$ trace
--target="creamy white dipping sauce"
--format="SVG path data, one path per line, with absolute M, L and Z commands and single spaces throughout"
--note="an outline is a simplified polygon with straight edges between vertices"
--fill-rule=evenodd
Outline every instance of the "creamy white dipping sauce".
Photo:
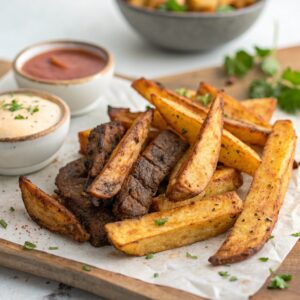
M 0 96 L 0 138 L 16 138 L 31 135 L 43 131 L 56 124 L 62 118 L 62 112 L 60 107 L 55 103 L 37 96 L 28 94 L 6 94 Z

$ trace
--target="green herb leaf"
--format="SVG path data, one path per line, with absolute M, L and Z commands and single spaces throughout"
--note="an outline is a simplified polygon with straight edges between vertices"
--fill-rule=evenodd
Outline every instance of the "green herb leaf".
M 298 71 L 293 70 L 290 68 L 286 68 L 288 69 L 285 69 L 282 75 L 282 79 L 287 81 L 294 85 L 300 85 L 300 72 Z
M 274 239 L 275 236 L 273 235 L 272 234 L 269 238 L 269 240 Z
M 187 97 L 188 90 L 186 89 L 188 88 L 178 88 L 180 89 L 176 89 L 175 92 L 181 96 Z
M 15 99 L 13 99 L 10 105 L 9 111 L 13 112 L 18 110 L 23 109 L 23 105 L 18 103 Z
M 289 113 L 296 113 L 300 108 L 300 89 L 299 89 L 295 87 L 290 87 L 283 85 L 279 85 L 278 88 L 278 96 L 277 94 L 278 103 L 279 107 L 283 110 Z
M 231 275 L 227 272 L 229 271 L 219 271 L 218 274 L 222 277 L 227 278 Z
M 253 81 L 250 86 L 249 93 L 251 98 L 264 98 L 273 96 L 273 90 L 272 85 L 268 83 L 265 79 L 257 79 Z
M 197 95 L 196 100 L 197 101 L 204 106 L 208 106 L 211 102 L 213 98 L 211 94 L 207 93 L 202 95 Z
M 291 236 L 296 237 L 300 237 L 300 232 L 295 233 L 291 234 Z
M 233 282 L 238 280 L 239 279 L 235 276 L 231 276 L 229 279 L 230 282 Z
M 37 112 L 39 112 L 39 107 L 38 106 L 34 106 L 34 107 L 29 106 L 27 109 L 28 112 L 32 115 Z
M 255 48 L 256 54 L 259 57 L 264 58 L 272 54 L 273 52 L 273 50 L 264 48 L 261 48 L 256 46 Z
M 23 120 L 26 118 L 24 116 L 19 114 L 20 115 L 15 116 L 15 118 L 13 119 L 19 120 Z
M 27 241 L 26 240 L 23 246 L 23 249 L 30 250 L 32 250 L 36 248 L 36 245 L 34 243 Z
M 153 277 L 156 278 L 160 277 L 159 276 L 159 274 L 158 273 L 154 273 Z
M 271 279 L 270 285 L 269 283 L 268 288 L 271 289 L 285 289 L 289 287 L 287 283 L 285 283 L 292 280 L 292 275 L 286 274 L 280 274 L 275 276 Z
M 151 109 L 151 106 L 147 105 L 145 106 L 147 107 L 145 107 L 147 111 Z
M 273 56 L 269 56 L 262 61 L 261 68 L 264 73 L 269 76 L 273 76 L 279 71 L 280 67 L 278 60 L 274 57 Z
M 235 8 L 233 6 L 229 5 L 223 5 L 219 6 L 216 10 L 217 13 L 226 13 L 230 12 L 235 11 Z
M 51 246 L 47 249 L 50 250 L 57 250 L 60 248 L 56 246 Z
M 198 259 L 198 256 L 194 255 L 192 255 L 188 252 L 186 252 L 186 257 L 192 259 Z
M 154 220 L 155 225 L 159 226 L 163 226 L 168 220 L 168 218 L 161 218 L 163 219 L 158 219 Z
M 181 134 L 182 133 L 184 135 L 188 132 L 186 128 L 182 128 Z
M 224 64 L 225 70 L 225 72 L 230 76 L 242 77 L 247 74 L 252 67 L 253 67 L 254 59 L 250 54 L 243 50 L 241 50 L 236 53 L 234 57 L 225 56 L 225 60 Z
M 145 259 L 149 260 L 150 259 L 154 258 L 154 254 L 152 253 L 148 253 L 147 255 L 146 253 Z
M 89 272 L 91 271 L 91 267 L 88 265 L 84 264 L 82 267 L 83 272 L 84 271 Z
M 262 257 L 258 259 L 262 262 L 266 262 L 270 259 L 267 257 Z
M 5 229 L 6 229 L 8 225 L 5 220 L 1 219 L 0 220 L 0 225 Z
M 161 5 L 160 4 L 159 10 L 169 11 L 178 12 L 183 12 L 187 11 L 187 7 L 186 5 L 182 5 L 175 0 L 166 0 L 166 2 Z
M 14 212 L 15 211 L 14 207 L 10 207 L 10 212 Z

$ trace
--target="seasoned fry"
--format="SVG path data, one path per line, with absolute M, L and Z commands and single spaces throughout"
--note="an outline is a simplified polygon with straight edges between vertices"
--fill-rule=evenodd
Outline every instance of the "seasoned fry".
M 220 152 L 223 127 L 223 99 L 221 94 L 214 99 L 212 104 L 205 120 L 194 143 L 189 150 L 186 158 L 177 173 L 175 178 L 169 182 L 169 185 L 167 191 L 167 196 L 174 201 L 180 201 L 191 198 L 203 192 L 215 172 Z
M 269 129 L 271 128 L 271 125 L 270 125 L 264 121 L 261 117 L 245 107 L 238 101 L 227 94 L 224 93 L 224 113 L 229 117 L 233 119 L 239 120 L 252 123 Z M 202 95 L 206 94 L 210 94 L 214 97 L 217 95 L 218 91 L 216 88 L 206 83 L 202 82 L 201 82 L 198 89 L 198 94 Z
M 277 105 L 277 100 L 274 98 L 261 98 L 259 99 L 249 99 L 242 101 L 241 100 L 241 104 L 261 117 L 265 122 L 269 122 L 271 119 L 276 109 Z
M 126 129 L 130 128 L 136 118 L 142 114 L 139 112 L 131 112 L 129 108 L 120 108 L 108 106 L 108 108 L 107 112 L 111 121 L 117 121 L 121 123 Z
M 211 12 L 215 12 L 217 8 L 219 3 L 217 2 L 220 0 L 186 0 L 186 1 L 188 8 L 189 11 L 196 11 Z
M 229 192 L 229 193 L 212 197 L 208 200 L 198 201 L 192 204 L 167 211 L 152 213 L 144 216 L 138 219 L 130 219 L 119 222 L 106 224 L 105 228 L 109 239 L 114 247 L 127 254 L 141 256 L 149 253 L 153 253 L 175 248 L 213 237 L 226 231 L 233 225 L 236 218 L 240 213 L 242 209 L 242 202 L 235 192 Z
M 238 189 L 243 183 L 243 179 L 241 175 L 237 170 L 230 168 L 223 168 L 216 171 L 211 180 L 206 188 L 203 193 L 200 194 L 193 198 L 182 201 L 176 201 L 178 202 L 171 201 L 167 198 L 165 194 L 162 194 L 153 199 L 152 208 L 153 211 L 163 211 L 172 209 L 177 207 L 182 206 L 188 205 L 196 201 L 206 198 Z
M 238 218 L 232 230 L 219 250 L 208 260 L 214 265 L 219 265 L 241 261 L 253 255 L 261 249 L 268 240 L 277 221 L 278 215 L 285 196 L 291 175 L 294 158 L 296 142 L 296 136 L 291 122 L 286 120 L 276 121 L 273 131 L 265 147 L 261 164 L 256 172 L 251 186 L 245 201 L 244 210 Z
M 86 154 L 88 142 L 88 138 L 90 134 L 91 130 L 92 129 L 88 129 L 83 131 L 78 132 L 78 137 L 80 148 L 79 152 L 84 155 Z
M 174 101 L 154 95 L 152 101 L 156 107 L 173 129 L 179 134 L 183 135 L 192 145 L 196 139 L 200 129 L 203 123 L 203 119 L 199 116 L 198 112 L 190 108 L 188 109 L 183 105 Z M 260 158 L 255 151 L 224 129 L 223 131 L 222 142 L 219 160 L 229 167 L 232 167 L 242 172 L 253 175 L 260 163 Z
M 55 199 L 50 196 L 41 190 L 25 177 L 19 177 L 19 185 L 21 190 L 22 196 L 23 201 L 26 209 L 30 217 L 39 225 L 51 231 L 65 235 L 66 235 L 79 242 L 83 242 L 89 240 L 89 235 L 82 226 L 73 214 Z
M 153 111 L 149 110 L 138 117 L 122 139 L 111 155 L 109 160 L 101 172 L 92 183 L 87 190 L 92 196 L 102 199 L 109 199 L 118 193 L 133 164 L 136 160 L 148 136 L 153 115 Z

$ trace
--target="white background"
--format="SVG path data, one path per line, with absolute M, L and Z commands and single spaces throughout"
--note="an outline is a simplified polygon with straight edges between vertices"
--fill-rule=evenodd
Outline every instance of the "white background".
M 136 76 L 145 76 L 152 77 L 176 73 L 198 68 L 220 64 L 225 54 L 234 52 L 238 48 L 251 49 L 252 45 L 271 46 L 274 25 L 274 21 L 278 21 L 280 30 L 279 46 L 286 46 L 300 44 L 299 25 L 300 0 L 270 0 L 265 11 L 253 28 L 240 38 L 217 50 L 195 54 L 187 54 L 171 53 L 155 48 L 142 40 L 127 24 L 118 12 L 113 0 L 0 0 L 0 58 L 12 59 L 23 47 L 42 40 L 61 38 L 72 38 L 95 42 L 104 46 L 113 52 L 116 62 L 116 70 L 120 73 Z M 2 268 L 0 268 L 0 300 L 43 299 L 48 300 L 71 299 L 93 299 L 99 299 L 89 294 L 75 289 L 68 290 L 62 295 L 56 293 L 57 283 Z M 48 296 L 54 292 L 55 296 Z

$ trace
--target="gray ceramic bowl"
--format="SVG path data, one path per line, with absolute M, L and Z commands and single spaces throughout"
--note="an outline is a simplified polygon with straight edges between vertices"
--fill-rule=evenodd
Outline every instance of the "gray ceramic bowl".
M 253 25 L 259 16 L 265 6 L 266 0 L 259 0 L 254 4 L 248 7 L 231 12 L 225 13 L 215 13 L 187 12 L 183 13 L 165 12 L 135 7 L 127 3 L 126 0 L 115 0 L 124 16 L 132 27 L 147 40 L 160 47 L 173 50 L 182 51 L 192 51 L 213 49 L 226 43 L 241 35 Z

